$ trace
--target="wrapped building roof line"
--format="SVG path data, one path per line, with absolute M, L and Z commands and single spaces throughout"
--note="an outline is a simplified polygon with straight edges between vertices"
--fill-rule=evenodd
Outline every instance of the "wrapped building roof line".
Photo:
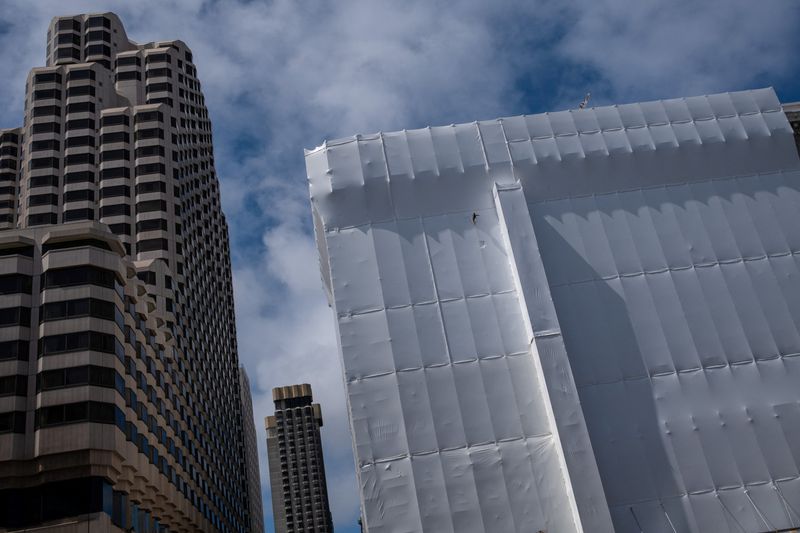
M 800 391 L 794 355 L 800 352 L 800 293 L 796 260 L 800 238 L 793 222 L 800 213 L 800 165 L 789 126 L 772 89 L 530 116 L 365 136 L 329 142 L 305 155 L 324 281 L 336 317 L 366 524 L 371 531 L 753 531 L 800 525 L 800 488 L 795 451 L 800 449 Z

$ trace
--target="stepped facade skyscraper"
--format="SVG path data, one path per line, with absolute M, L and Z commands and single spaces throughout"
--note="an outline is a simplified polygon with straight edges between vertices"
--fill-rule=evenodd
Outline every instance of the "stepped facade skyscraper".
M 323 423 L 320 404 L 314 402 L 310 384 L 298 384 L 273 388 L 274 415 L 266 417 L 267 442 L 273 514 L 275 533 L 333 533 L 333 527 L 328 498 L 320 429 Z
M 252 492 L 253 454 L 247 454 L 243 421 L 253 416 L 240 388 L 227 223 L 221 209 L 209 118 L 190 48 L 178 39 L 140 44 L 130 41 L 117 15 L 105 13 L 54 18 L 47 32 L 47 66 L 33 69 L 27 79 L 23 127 L 0 131 L 0 528 L 40 527 L 55 531 L 79 521 L 87 531 L 250 531 L 252 513 L 261 513 L 260 497 Z

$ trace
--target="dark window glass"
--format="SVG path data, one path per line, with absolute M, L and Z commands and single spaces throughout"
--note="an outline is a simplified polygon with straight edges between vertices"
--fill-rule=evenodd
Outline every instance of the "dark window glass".
M 86 42 L 98 41 L 102 41 L 107 43 L 111 43 L 111 37 L 109 32 L 100 30 L 101 31 L 91 31 L 87 32 L 86 37 Z
M 74 240 L 51 242 L 49 241 L 42 245 L 42 253 L 43 255 L 53 250 L 58 250 L 90 246 L 104 250 L 110 251 L 111 249 L 110 245 L 105 241 L 98 239 L 77 239 L 79 240 Z
M 162 163 L 150 163 L 148 164 L 143 164 L 135 166 L 135 173 L 137 177 L 144 175 L 153 174 L 166 174 L 166 166 Z
M 73 44 L 79 46 L 81 45 L 81 40 L 80 35 L 70 32 L 68 33 L 61 33 L 57 35 L 56 43 L 59 45 L 68 44 Z
M 135 119 L 136 124 L 143 122 L 154 121 L 163 122 L 163 114 L 159 111 L 141 111 L 136 114 Z
M 80 80 L 95 80 L 96 76 L 94 71 L 90 69 L 80 69 L 78 70 L 70 70 L 67 74 L 67 81 Z
M 100 161 L 103 162 L 107 161 L 130 160 L 130 154 L 129 150 L 125 149 L 118 149 L 116 150 L 105 150 L 100 153 Z
M 60 133 L 61 129 L 59 123 L 55 122 L 47 122 L 45 123 L 39 123 L 31 125 L 31 130 L 32 134 Z
M 171 77 L 171 69 L 167 68 L 156 68 L 152 69 L 146 69 L 146 78 L 148 79 L 154 77 Z
M 27 361 L 29 356 L 29 342 L 26 340 L 14 340 L 8 341 L 0 342 L 0 360 L 20 360 Z
M 0 294 L 30 294 L 32 285 L 32 280 L 31 276 L 14 273 L 0 276 Z
M 16 175 L 15 173 L 5 172 L 0 172 L 0 182 L 10 181 L 12 182 L 16 181 Z
M 136 209 L 137 213 L 144 213 L 158 211 L 167 211 L 167 204 L 165 200 L 150 200 L 136 203 Z
M 136 158 L 139 158 L 155 156 L 164 156 L 165 150 L 163 146 L 157 145 L 149 146 L 140 147 L 136 148 L 135 155 Z
M 122 125 L 129 125 L 129 119 L 128 115 L 104 115 L 101 120 L 103 128 L 104 127 Z
M 39 342 L 39 356 L 45 356 L 58 353 L 89 350 L 107 353 L 116 354 L 118 342 L 114 335 L 107 334 L 91 331 L 83 331 L 42 337 Z
M 166 184 L 162 181 L 151 181 L 149 182 L 138 183 L 136 186 L 136 195 L 156 192 L 166 193 Z
M 29 187 L 33 188 L 40 187 L 45 187 L 49 186 L 54 187 L 59 187 L 59 181 L 58 176 L 35 176 L 30 178 L 29 183 Z
M 0 160 L 0 169 L 7 169 L 16 170 L 17 168 L 17 160 L 7 159 L 5 160 Z
M 113 168 L 108 168 L 101 170 L 101 180 L 119 178 L 130 178 L 130 169 L 127 167 L 115 167 Z
M 12 308 L 4 308 L 0 309 L 0 327 L 13 326 L 19 326 L 30 327 L 30 318 L 31 310 L 27 307 L 14 307 Z
M 0 156 L 17 156 L 18 152 L 18 147 L 13 145 L 8 145 L 0 147 Z
M 65 144 L 66 148 L 87 147 L 94 147 L 95 143 L 95 139 L 94 136 L 86 135 L 84 136 L 75 136 L 69 137 L 65 140 Z
M 95 123 L 93 119 L 74 119 L 72 120 L 68 120 L 66 124 L 66 131 L 81 129 L 95 129 Z
M 169 55 L 165 53 L 159 53 L 157 54 L 150 54 L 146 56 L 146 60 L 148 64 L 153 63 L 162 62 L 171 63 L 171 59 Z
M 67 114 L 88 112 L 89 113 L 95 113 L 96 108 L 94 102 L 80 102 L 76 103 L 71 103 L 67 105 Z
M 87 25 L 86 23 L 87 28 L 95 28 L 102 27 L 110 29 L 111 25 L 110 19 L 100 16 L 92 16 L 87 19 Z
M 0 413 L 0 433 L 25 433 L 25 423 L 26 413 L 23 411 L 14 411 L 10 412 Z
M 28 206 L 30 207 L 46 205 L 58 205 L 58 194 L 47 194 L 31 195 L 28 199 Z
M 100 198 L 123 197 L 130 197 L 130 186 L 126 185 L 119 185 L 115 186 L 105 187 L 100 190 Z
M 66 210 L 63 215 L 63 222 L 70 222 L 86 220 L 94 220 L 94 210 L 90 208 L 84 208 L 82 209 L 78 209 Z
M 86 55 L 89 56 L 98 55 L 109 56 L 111 55 L 111 51 L 109 46 L 101 44 L 95 44 L 86 46 L 85 51 Z
M 27 396 L 27 386 L 28 380 L 27 375 L 10 375 L 0 377 L 0 396 Z
M 116 81 L 124 81 L 137 80 L 141 80 L 141 75 L 140 71 L 136 70 L 132 70 L 130 71 L 116 72 Z
M 164 130 L 160 128 L 151 128 L 147 129 L 140 129 L 135 132 L 135 139 L 136 141 L 148 139 L 154 139 L 156 138 L 160 139 L 164 139 Z
M 150 104 L 164 104 L 169 106 L 173 106 L 173 99 L 168 97 L 160 97 L 158 98 L 147 98 L 147 103 Z
M 167 221 L 163 219 L 153 219 L 149 220 L 140 221 L 136 223 L 136 231 L 141 232 L 159 230 L 167 231 L 168 228 Z
M 49 270 L 42 274 L 42 289 L 84 285 L 94 285 L 107 288 L 115 288 L 116 275 L 113 271 L 91 266 L 81 266 L 77 267 L 69 267 Z
M 64 179 L 64 184 L 87 183 L 94 183 L 95 179 L 95 174 L 91 171 L 81 171 L 77 172 L 70 172 L 65 174 Z
M 82 299 L 47 303 L 42 305 L 40 319 L 42 322 L 89 316 L 96 318 L 114 321 L 116 308 L 112 302 L 89 298 Z
M 43 169 L 56 169 L 60 168 L 60 162 L 58 158 L 50 157 L 45 158 L 40 158 L 32 159 L 29 164 L 29 168 L 32 170 Z
M 141 61 L 140 57 L 136 56 L 128 56 L 122 57 L 118 56 L 116 60 L 116 64 L 119 68 L 119 66 L 134 66 L 132 65 L 141 66 Z
M 34 107 L 32 111 L 32 115 L 35 119 L 37 117 L 50 116 L 60 116 L 61 112 L 61 108 L 58 106 L 52 105 L 54 106 L 42 106 Z
M 48 73 L 39 73 L 34 76 L 34 84 L 54 83 L 61 84 L 62 80 L 61 74 L 57 72 L 50 72 Z
M 27 225 L 30 226 L 56 224 L 58 220 L 57 214 L 53 213 L 42 213 L 36 214 L 28 215 L 27 220 Z
M 83 164 L 94 165 L 95 163 L 95 158 L 93 153 L 83 153 L 79 154 L 70 154 L 65 157 L 65 166 L 74 165 L 79 165 Z
M 148 92 L 156 92 L 167 91 L 172 92 L 172 83 L 155 83 L 153 84 L 148 84 L 146 88 Z
M 120 132 L 104 133 L 101 138 L 101 142 L 104 144 L 124 142 L 125 143 L 129 143 L 129 133 L 124 131 L 118 131 Z
M 126 204 L 118 204 L 103 206 L 100 209 L 100 216 L 103 217 L 118 216 L 123 215 L 130 216 L 131 212 L 130 205 Z
M 154 251 L 168 250 L 168 239 L 144 239 L 146 240 L 137 241 L 137 252 L 140 253 Z
M 0 143 L 4 144 L 9 143 L 18 144 L 19 136 L 15 133 L 9 132 L 4 133 L 0 134 Z
M 81 24 L 79 20 L 71 19 L 60 19 L 57 24 L 57 31 L 60 32 L 66 30 L 71 30 L 79 32 L 81 31 Z
M 12 245 L 9 247 L 0 248 L 0 256 L 5 256 L 20 255 L 28 257 L 33 257 L 33 246 L 26 246 Z
M 68 97 L 89 96 L 95 96 L 96 91 L 94 85 L 79 85 L 81 86 L 69 87 L 66 92 Z
M 46 140 L 33 141 L 31 144 L 31 151 L 35 151 L 52 150 L 58 151 L 60 148 L 60 141 L 52 139 Z
M 52 99 L 61 100 L 61 89 L 41 89 L 33 92 L 33 100 L 35 101 L 47 99 Z
M 109 224 L 109 230 L 116 235 L 126 235 L 131 236 L 131 225 L 127 223 L 118 223 L 116 224 Z
M 64 193 L 64 202 L 83 201 L 94 201 L 94 191 L 89 189 L 84 189 L 80 190 L 76 190 L 68 191 Z
M 80 60 L 80 53 L 79 49 L 71 47 L 66 48 L 58 48 L 56 54 L 57 59 L 75 59 Z
M 0 187 L 0 195 L 15 195 L 16 193 L 16 188 L 12 186 L 8 187 Z M 13 207 L 13 203 L 12 201 L 12 205 Z

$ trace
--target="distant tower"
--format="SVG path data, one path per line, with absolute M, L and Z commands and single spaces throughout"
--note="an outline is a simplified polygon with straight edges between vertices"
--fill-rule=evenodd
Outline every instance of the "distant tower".
M 240 365 L 240 384 L 242 411 L 245 415 L 243 421 L 245 460 L 248 488 L 248 496 L 250 505 L 248 509 L 248 517 L 250 528 L 250 533 L 264 533 L 263 514 L 257 444 L 257 435 L 254 421 L 251 416 L 253 412 L 249 378 L 244 367 Z
M 309 383 L 273 388 L 275 415 L 266 417 L 267 441 L 275 533 L 326 533 L 334 531 L 328 501 L 320 432 L 322 418 L 320 405 L 312 402 L 312 391 Z

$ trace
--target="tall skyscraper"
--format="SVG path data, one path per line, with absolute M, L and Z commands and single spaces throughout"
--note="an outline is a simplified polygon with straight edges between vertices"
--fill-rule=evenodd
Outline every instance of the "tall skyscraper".
M 241 392 L 245 449 L 250 509 L 250 516 L 249 531 L 253 533 L 263 533 L 264 529 L 259 464 L 258 459 L 257 436 L 254 420 L 252 416 L 253 411 L 249 377 L 244 367 L 240 367 L 240 388 Z
M 274 388 L 273 395 L 275 414 L 265 419 L 275 533 L 329 533 L 334 531 L 328 501 L 320 428 L 323 424 L 320 404 L 313 403 L 311 385 L 301 384 Z
M 0 289 L 0 528 L 42 527 L 41 532 L 77 521 L 86 531 L 249 531 L 251 514 L 261 510 L 250 490 L 243 420 L 253 415 L 242 412 L 227 226 L 221 210 L 208 115 L 190 49 L 182 41 L 130 42 L 117 15 L 106 13 L 54 18 L 47 33 L 47 67 L 34 68 L 27 79 L 24 126 L 0 133 Z
M 515 117 L 458 125 L 352 137 L 326 143 L 305 155 L 323 278 L 337 323 L 366 531 L 459 533 L 482 532 L 764 532 L 800 526 L 800 179 L 800 160 L 790 124 L 773 90 L 759 90 Z

